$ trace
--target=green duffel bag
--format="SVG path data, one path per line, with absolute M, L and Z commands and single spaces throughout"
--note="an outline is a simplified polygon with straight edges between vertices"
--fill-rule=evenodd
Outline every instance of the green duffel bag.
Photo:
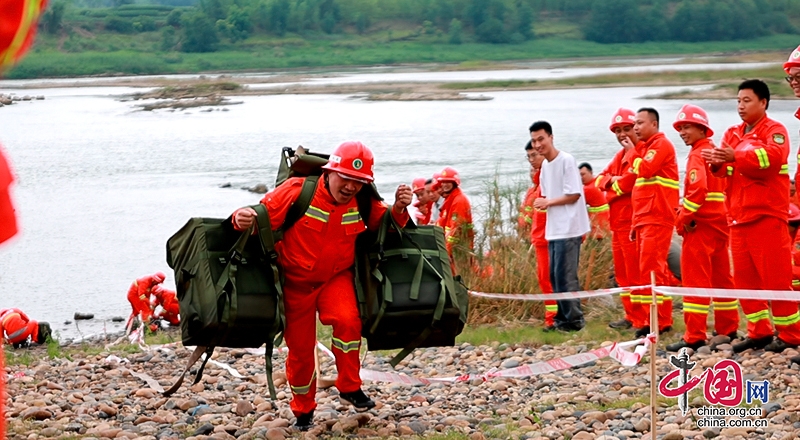
M 452 346 L 466 324 L 468 311 L 468 290 L 461 282 L 460 277 L 453 277 L 442 228 L 437 226 L 416 226 L 411 222 L 402 229 L 395 222 L 388 210 L 376 234 L 364 233 L 359 239 L 356 267 L 358 305 L 362 321 L 362 334 L 366 338 L 368 350 L 404 349 L 389 362 L 394 367 L 415 348 L 425 347 Z
M 257 348 L 266 344 L 266 369 L 271 396 L 275 399 L 275 392 L 271 377 L 273 344 L 284 326 L 282 291 L 269 215 L 265 207 L 260 204 L 251 207 L 257 212 L 257 235 L 251 230 L 240 232 L 233 228 L 231 219 L 193 218 L 167 241 L 167 262 L 175 273 L 177 295 L 180 309 L 182 342 L 186 346 L 197 346 L 179 380 L 165 395 L 171 395 L 179 388 L 186 373 L 202 354 L 206 354 L 193 383 L 200 381 L 205 364 L 217 346 L 235 348 Z

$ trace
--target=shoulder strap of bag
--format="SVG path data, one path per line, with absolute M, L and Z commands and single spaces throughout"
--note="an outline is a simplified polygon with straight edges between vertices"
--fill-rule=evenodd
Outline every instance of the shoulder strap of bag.
M 280 345 L 282 338 L 282 332 L 285 322 L 285 314 L 283 300 L 283 293 L 280 273 L 278 263 L 278 255 L 275 249 L 275 242 L 268 211 L 264 205 L 259 203 L 253 207 L 258 215 L 258 234 L 264 254 L 268 257 L 270 269 L 272 271 L 275 288 L 278 295 L 277 302 L 277 308 L 276 318 L 270 331 L 271 336 L 265 346 L 265 370 L 271 399 L 276 401 L 276 394 L 272 374 L 272 353 L 274 345 Z
M 282 225 L 273 231 L 275 241 L 281 241 L 285 232 L 291 227 L 305 214 L 309 207 L 313 198 L 320 176 L 308 176 L 304 180 L 300 194 L 298 198 L 290 207 Z
M 203 363 L 203 368 L 206 362 L 210 357 L 213 352 L 215 347 L 197 346 L 191 355 L 184 370 L 179 377 L 175 384 L 169 389 L 161 393 L 166 397 L 170 396 L 179 389 L 183 382 L 186 374 L 202 355 L 204 353 L 207 355 Z M 195 378 L 195 384 L 201 378 L 203 369 L 201 366 Z

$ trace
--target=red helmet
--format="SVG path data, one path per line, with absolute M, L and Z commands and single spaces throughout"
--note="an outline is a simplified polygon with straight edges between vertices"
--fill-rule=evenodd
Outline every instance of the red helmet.
M 455 185 L 460 185 L 460 179 L 458 173 L 454 168 L 450 167 L 446 167 L 439 173 L 439 177 L 436 179 L 440 182 L 451 182 L 457 184 Z
M 158 273 L 154 274 L 154 279 L 159 283 L 163 282 L 166 278 L 166 276 L 165 274 L 161 272 L 156 272 Z
M 685 123 L 691 123 L 699 125 L 705 128 L 707 136 L 711 137 L 714 133 L 709 124 L 706 112 L 700 107 L 690 104 L 685 104 L 680 110 L 673 125 L 673 126 L 677 131 L 679 125 Z
M 419 178 L 415 178 L 412 183 L 412 192 L 416 194 L 417 192 L 422 191 L 425 189 L 425 185 L 426 179 L 421 177 Z
M 800 46 L 798 46 L 790 55 L 787 61 L 782 66 L 788 75 L 790 69 L 794 67 L 800 67 Z
M 437 192 L 440 188 L 441 183 L 440 181 L 441 173 L 437 172 L 433 174 L 432 179 L 433 181 L 432 186 L 432 190 Z
M 365 183 L 371 183 L 374 179 L 373 175 L 374 159 L 373 155 L 370 149 L 365 146 L 360 142 L 354 141 L 350 141 L 341 144 L 331 155 L 328 163 L 322 167 L 327 170 L 337 172 L 343 177 Z
M 631 110 L 623 108 L 619 108 L 615 113 L 612 119 L 610 127 L 610 131 L 614 132 L 615 128 L 626 125 L 634 125 L 635 119 L 635 113 Z
M 794 204 L 789 203 L 788 217 L 788 221 L 791 222 L 796 222 L 800 221 L 800 208 Z

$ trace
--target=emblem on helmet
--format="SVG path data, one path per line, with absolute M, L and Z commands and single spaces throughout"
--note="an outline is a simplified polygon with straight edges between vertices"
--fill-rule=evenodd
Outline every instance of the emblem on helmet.
M 617 115 L 615 118 L 615 122 L 620 123 L 618 122 L 622 122 L 623 119 L 621 115 Z
M 353 164 L 352 165 L 354 170 L 359 170 L 362 168 L 363 164 L 362 160 L 357 158 L 353 160 Z

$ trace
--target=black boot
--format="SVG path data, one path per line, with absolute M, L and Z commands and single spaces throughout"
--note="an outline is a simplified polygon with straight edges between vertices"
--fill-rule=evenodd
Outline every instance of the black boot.
M 788 348 L 796 348 L 798 344 L 791 344 L 786 342 L 779 337 L 775 339 L 775 340 L 764 347 L 765 351 L 767 351 L 779 353 L 783 351 Z
M 360 409 L 369 409 L 375 407 L 375 402 L 371 399 L 360 389 L 356 390 L 356 391 L 348 393 L 340 393 L 340 398 L 345 401 L 351 403 L 355 408 Z
M 741 342 L 732 346 L 734 353 L 739 353 L 744 351 L 748 349 L 760 349 L 764 348 L 768 345 L 773 341 L 773 336 L 768 336 L 760 338 L 753 338 L 747 337 Z
M 682 339 L 677 342 L 666 346 L 667 351 L 672 352 L 677 352 L 684 348 L 690 348 L 696 351 L 699 348 L 706 345 L 706 341 L 703 340 L 690 343 Z
M 296 421 L 294 427 L 300 431 L 306 431 L 310 429 L 313 425 L 313 421 L 314 411 L 312 410 L 311 412 L 299 414 L 296 418 Z
M 611 328 L 616 329 L 628 329 L 632 328 L 632 323 L 626 319 L 623 319 L 616 321 L 611 322 L 607 325 Z
M 636 330 L 635 337 L 640 338 L 647 336 L 650 332 L 650 328 L 648 327 L 644 327 Z M 659 335 L 663 334 L 672 330 L 672 326 L 667 326 L 666 328 L 660 329 L 658 333 Z

